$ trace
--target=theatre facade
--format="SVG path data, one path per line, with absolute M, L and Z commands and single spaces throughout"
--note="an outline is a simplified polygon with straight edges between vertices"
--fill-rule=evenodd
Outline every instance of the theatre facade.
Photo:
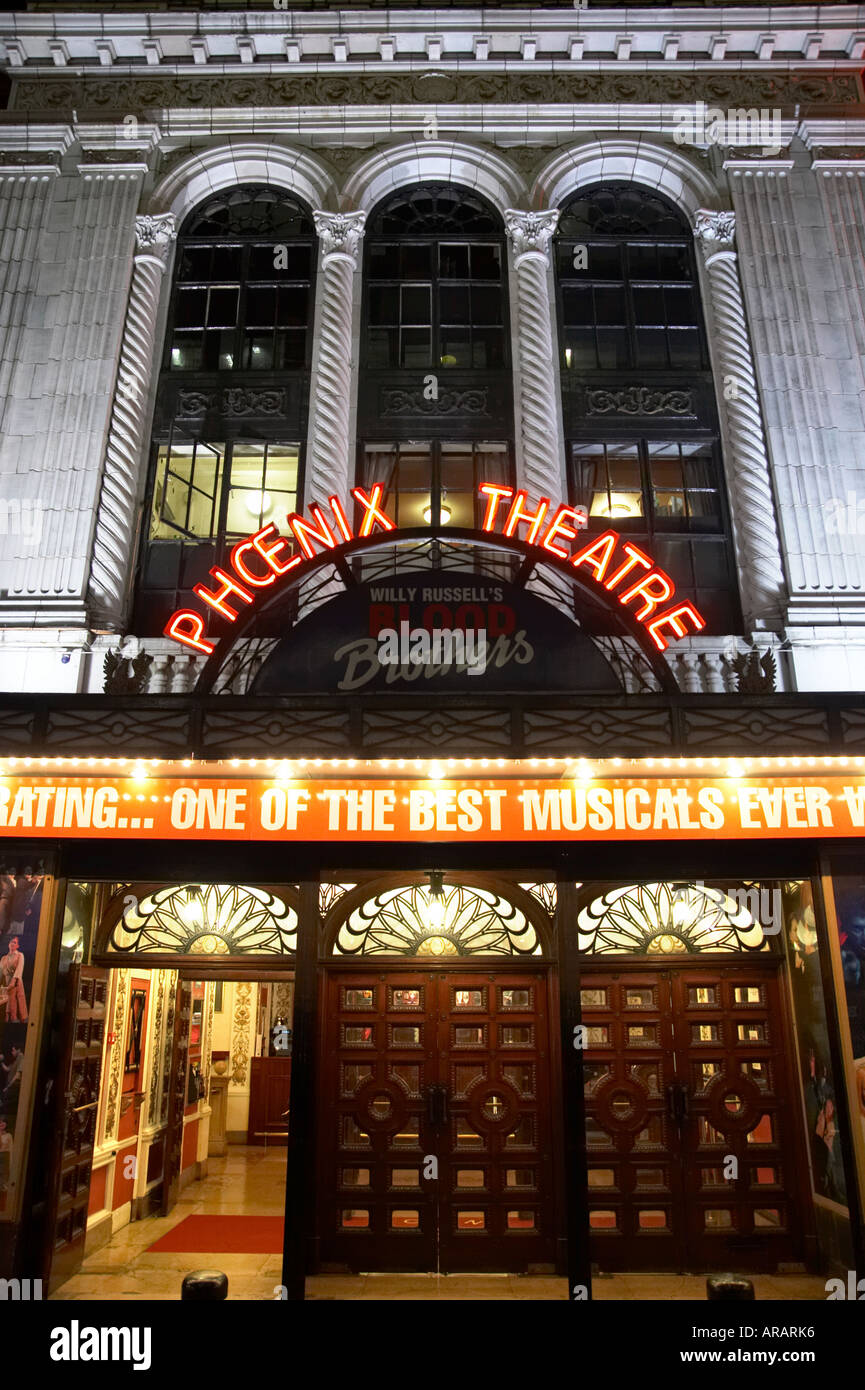
M 225 1140 L 288 1142 L 283 1290 L 300 1300 L 307 1275 L 339 1271 L 559 1273 L 582 1300 L 598 1271 L 865 1271 L 865 618 L 861 527 L 865 128 L 860 69 L 865 42 L 847 13 L 752 10 L 640 11 L 639 43 L 612 10 L 404 10 L 251 10 L 136 15 L 40 9 L 0 20 L 8 98 L 0 117 L 2 276 L 0 644 L 0 1275 L 61 1284 L 124 1224 L 170 1210 Z M 695 116 L 708 80 L 717 109 L 755 108 L 747 133 Z

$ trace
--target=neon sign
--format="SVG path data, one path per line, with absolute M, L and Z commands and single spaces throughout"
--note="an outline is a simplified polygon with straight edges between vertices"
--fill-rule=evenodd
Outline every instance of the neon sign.
M 573 566 L 596 584 L 608 599 L 613 597 L 641 623 L 660 652 L 673 640 L 688 635 L 687 622 L 695 632 L 705 627 L 705 619 L 689 601 L 674 603 L 675 583 L 647 554 L 618 532 L 607 530 L 573 553 L 569 545 L 588 524 L 587 508 L 561 505 L 552 511 L 551 499 L 542 497 L 532 511 L 525 491 L 483 482 L 478 490 L 487 503 L 481 531 L 511 538 L 524 526 L 524 541 Z M 259 591 L 270 590 L 282 577 L 313 560 L 318 552 L 335 551 L 348 542 L 370 537 L 376 529 L 386 532 L 398 530 L 384 510 L 385 485 L 377 482 L 368 493 L 356 486 L 351 493 L 361 512 L 360 524 L 355 532 L 338 497 L 328 497 L 330 516 L 315 502 L 308 508 L 308 519 L 294 512 L 287 516 L 287 525 L 299 549 L 292 555 L 290 538 L 280 534 L 272 521 L 234 546 L 230 554 L 230 571 L 217 565 L 208 572 L 215 583 L 211 589 L 201 582 L 193 587 L 198 598 L 228 622 L 236 622 L 243 606 L 252 607 Z M 204 615 L 190 608 L 174 612 L 163 634 L 196 651 L 210 655 L 215 645 L 207 639 Z

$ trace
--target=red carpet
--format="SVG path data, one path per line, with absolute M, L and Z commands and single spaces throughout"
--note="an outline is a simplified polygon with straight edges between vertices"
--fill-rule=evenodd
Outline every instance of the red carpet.
M 211 1215 L 194 1215 L 186 1218 L 148 1248 L 148 1252 L 280 1254 L 283 1249 L 283 1218 L 274 1216 Z

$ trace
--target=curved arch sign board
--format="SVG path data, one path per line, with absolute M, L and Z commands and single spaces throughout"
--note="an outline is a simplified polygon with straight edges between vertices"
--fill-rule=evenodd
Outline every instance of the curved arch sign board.
M 579 532 L 587 526 L 586 508 L 560 505 L 554 509 L 549 498 L 541 498 L 534 508 L 528 507 L 528 493 L 485 482 L 478 489 L 487 506 L 480 532 L 447 532 L 464 538 L 497 535 L 511 542 L 520 539 L 536 559 L 567 572 L 607 605 L 615 604 L 657 652 L 663 652 L 671 642 L 705 627 L 705 619 L 689 601 L 676 601 L 674 581 L 651 557 L 618 532 L 610 530 L 573 549 Z M 363 549 L 363 542 L 381 541 L 383 533 L 419 537 L 433 532 L 400 532 L 385 510 L 386 485 L 376 482 L 368 492 L 359 487 L 351 489 L 360 520 L 354 529 L 343 505 L 335 495 L 328 499 L 329 515 L 319 504 L 311 504 L 306 517 L 293 513 L 286 518 L 290 536 L 281 535 L 272 522 L 234 545 L 227 568 L 217 565 L 210 570 L 212 585 L 196 584 L 193 593 L 210 612 L 229 625 L 263 607 L 289 576 L 300 579 L 323 558 L 336 562 Z M 187 607 L 174 613 L 164 629 L 165 635 L 195 651 L 209 655 L 215 651 L 203 613 Z

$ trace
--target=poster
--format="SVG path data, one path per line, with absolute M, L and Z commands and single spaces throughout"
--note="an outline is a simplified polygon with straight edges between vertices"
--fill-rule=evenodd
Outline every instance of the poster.
M 8 859 L 0 861 L 0 1220 L 11 1205 L 10 1182 L 13 1173 L 20 1100 L 27 1061 L 27 1022 L 30 1015 L 35 958 L 44 883 L 43 866 Z
M 786 883 L 783 888 L 785 943 L 790 969 L 790 979 L 797 1044 L 797 1062 L 804 1099 L 813 1195 L 816 1200 L 832 1203 L 846 1210 L 847 1196 L 837 1101 L 839 1083 L 833 1073 L 820 963 L 818 936 L 811 883 L 807 881 Z

